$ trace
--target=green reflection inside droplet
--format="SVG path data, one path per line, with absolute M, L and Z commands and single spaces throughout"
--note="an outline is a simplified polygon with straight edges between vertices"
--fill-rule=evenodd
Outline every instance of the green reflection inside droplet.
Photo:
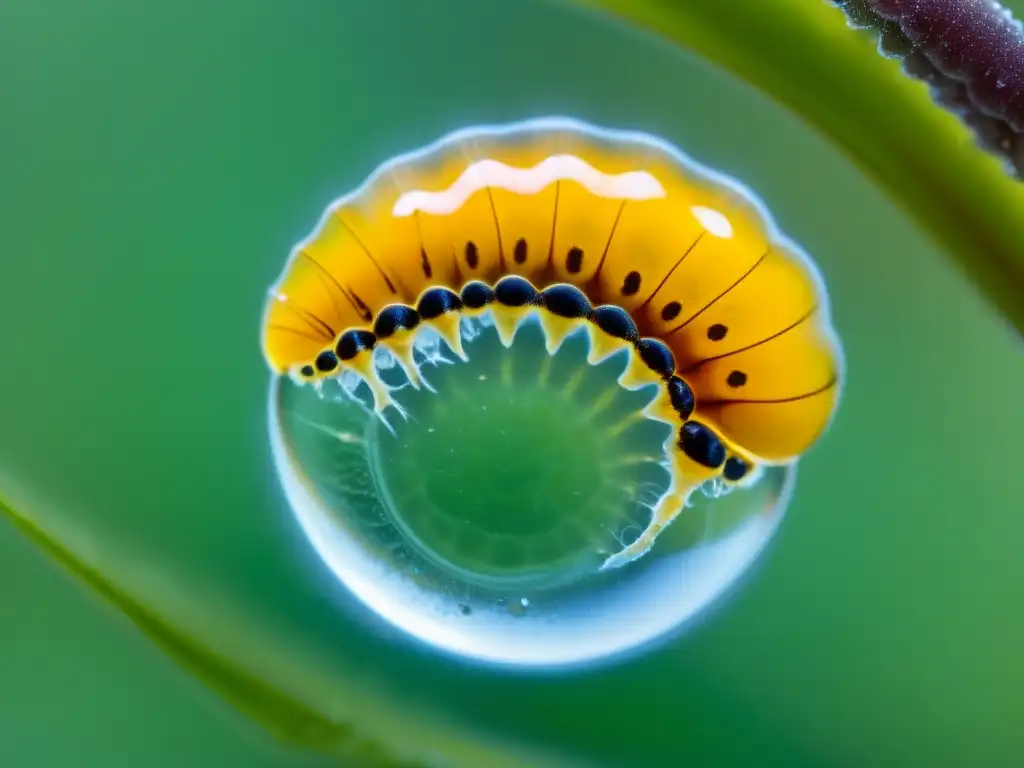
M 394 423 L 394 435 L 376 421 L 370 431 L 371 468 L 387 510 L 395 523 L 424 555 L 457 577 L 478 585 L 525 584 L 540 588 L 566 582 L 596 570 L 607 553 L 618 549 L 614 538 L 623 528 L 641 523 L 645 510 L 636 498 L 643 487 L 655 498 L 667 487 L 668 475 L 660 464 L 669 426 L 638 417 L 653 392 L 624 390 L 616 382 L 623 360 L 611 359 L 598 366 L 586 365 L 587 339 L 583 333 L 570 337 L 554 356 L 547 356 L 540 326 L 531 323 L 522 327 L 509 350 L 486 339 L 475 344 L 467 364 L 443 365 L 426 373 L 437 394 L 424 389 L 402 393 L 411 420 Z
M 532 319 L 523 323 L 507 349 L 487 322 L 463 319 L 463 333 L 468 362 L 457 361 L 442 343 L 426 334 L 418 342 L 424 387 L 412 388 L 399 366 L 382 354 L 378 361 L 404 416 L 389 408 L 383 420 L 372 412 L 366 384 L 343 378 L 326 382 L 320 389 L 277 380 L 272 417 L 279 467 L 295 512 L 322 557 L 362 601 L 414 636 L 443 649 L 479 659 L 516 664 L 562 664 L 607 657 L 638 647 L 685 623 L 741 575 L 775 530 L 793 473 L 771 468 L 754 485 L 722 495 L 720 485 L 697 494 L 648 555 L 626 568 L 600 572 L 602 561 L 639 535 L 669 483 L 664 446 L 672 427 L 641 415 L 654 394 L 653 387 L 630 391 L 618 384 L 626 353 L 589 366 L 587 334 L 573 334 L 550 356 L 541 327 Z

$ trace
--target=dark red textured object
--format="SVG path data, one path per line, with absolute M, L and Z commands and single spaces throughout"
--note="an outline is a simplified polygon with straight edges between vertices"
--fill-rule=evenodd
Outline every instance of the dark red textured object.
M 1003 121 L 1018 133 L 1024 133 L 1024 26 L 994 0 L 865 0 L 865 5 L 881 18 L 898 24 L 905 37 L 918 48 L 940 72 L 964 83 L 973 102 L 981 112 Z

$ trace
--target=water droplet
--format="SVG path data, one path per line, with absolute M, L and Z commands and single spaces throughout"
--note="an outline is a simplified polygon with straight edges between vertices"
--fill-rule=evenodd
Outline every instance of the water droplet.
M 652 551 L 623 568 L 601 572 L 603 560 L 635 539 L 668 486 L 664 447 L 672 426 L 636 415 L 648 404 L 656 389 L 625 390 L 617 383 L 627 352 L 595 365 L 586 364 L 590 341 L 584 332 L 572 334 L 552 356 L 547 353 L 542 329 L 534 320 L 523 324 L 509 349 L 500 344 L 493 324 L 485 320 L 465 325 L 464 346 L 470 361 L 430 369 L 434 391 L 402 387 L 399 402 L 409 418 L 388 412 L 390 430 L 373 414 L 366 384 L 352 388 L 350 399 L 335 401 L 282 377 L 271 390 L 271 436 L 277 469 L 293 511 L 315 549 L 339 580 L 367 607 L 414 639 L 453 656 L 501 665 L 550 667 L 591 663 L 636 652 L 677 633 L 735 583 L 770 540 L 782 516 L 795 475 L 790 468 L 767 468 L 752 485 L 724 493 L 720 486 L 693 495 L 690 506 L 660 535 Z M 389 387 L 402 385 L 402 366 L 391 365 L 380 372 Z

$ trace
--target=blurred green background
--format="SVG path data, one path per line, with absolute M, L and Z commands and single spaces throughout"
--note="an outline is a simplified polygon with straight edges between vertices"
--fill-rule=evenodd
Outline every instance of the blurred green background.
M 259 625 L 286 627 L 342 678 L 359 673 L 352 690 L 380 692 L 378 730 L 399 740 L 428 707 L 460 734 L 489 734 L 617 766 L 706 765 L 1012 765 L 1024 756 L 1023 473 L 1018 469 L 1024 412 L 1019 403 L 1024 363 L 1018 339 L 910 225 L 828 144 L 765 99 L 695 60 L 633 33 L 543 2 L 406 0 L 219 3 L 9 0 L 0 9 L 0 203 L 3 209 L 0 266 L 0 473 L 33 493 L 61 526 L 107 541 L 203 607 L 215 592 Z M 265 435 L 266 373 L 256 339 L 262 300 L 293 242 L 306 235 L 328 201 L 359 183 L 380 161 L 467 124 L 516 120 L 549 112 L 660 134 L 705 163 L 741 178 L 766 200 L 782 227 L 814 254 L 831 289 L 834 316 L 848 353 L 849 382 L 833 431 L 802 464 L 795 501 L 774 545 L 728 602 L 677 642 L 624 665 L 568 676 L 503 676 L 431 656 L 342 612 L 345 599 L 294 526 L 273 477 Z M 0 766 L 319 766 L 317 757 L 284 749 L 170 662 L 121 616 L 53 567 L 9 526 L 0 524 Z M 358 698 L 339 702 L 342 716 L 363 706 Z M 228 636 L 213 616 L 195 625 Z

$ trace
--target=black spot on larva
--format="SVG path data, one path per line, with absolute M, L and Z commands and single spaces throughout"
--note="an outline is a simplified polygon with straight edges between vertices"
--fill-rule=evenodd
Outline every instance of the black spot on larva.
M 459 610 L 462 615 L 467 616 L 472 614 L 472 610 L 471 606 L 464 604 L 459 604 Z
M 734 456 L 728 458 L 724 466 L 723 475 L 726 480 L 733 482 L 741 480 L 748 472 L 750 467 L 743 459 Z
M 516 264 L 522 264 L 526 262 L 528 253 L 528 248 L 526 240 L 521 238 L 514 244 L 513 259 Z
M 376 336 L 371 332 L 359 329 L 344 331 L 336 345 L 336 352 L 339 358 L 344 361 L 354 359 L 362 350 L 369 350 L 373 349 L 376 343 Z
M 716 469 L 724 463 L 726 459 L 725 447 L 719 438 L 705 425 L 696 421 L 688 421 L 680 428 L 678 444 L 684 454 L 697 463 L 712 469 Z
M 613 305 L 605 305 L 595 308 L 590 318 L 603 332 L 614 337 L 635 342 L 638 338 L 638 331 L 635 324 L 628 313 L 621 308 Z
M 707 336 L 710 341 L 720 341 L 727 335 L 728 329 L 725 325 L 717 323 L 710 326 L 707 331 Z
M 584 254 L 580 248 L 575 246 L 570 248 L 567 254 L 565 265 L 568 272 L 574 274 L 575 274 L 581 271 Z
M 738 388 L 744 386 L 747 381 L 747 377 L 744 372 L 736 370 L 731 372 L 726 379 L 726 383 L 733 388 Z
M 672 406 L 683 420 L 687 420 L 695 408 L 695 399 L 692 390 L 686 382 L 677 376 L 673 376 L 668 379 L 667 388 Z
M 422 270 L 426 278 L 432 278 L 432 268 L 427 255 L 425 249 L 421 248 L 421 264 Z
M 315 371 L 312 365 L 307 365 L 302 366 L 300 370 L 301 375 L 308 378 L 315 376 Z
M 519 276 L 512 275 L 501 278 L 494 287 L 494 296 L 498 302 L 507 306 L 518 307 L 539 303 L 540 295 L 534 286 L 527 280 Z
M 670 321 L 676 318 L 680 313 L 682 308 L 680 303 L 676 301 L 672 301 L 664 306 L 661 313 L 661 316 L 664 321 Z
M 548 311 L 556 315 L 567 318 L 584 318 L 589 317 L 593 310 L 591 304 L 582 291 L 574 286 L 566 284 L 558 284 L 545 289 L 542 293 L 543 302 Z
M 339 363 L 338 359 L 334 351 L 330 350 L 325 350 L 319 353 L 315 361 L 315 366 L 317 370 L 323 373 L 327 373 L 336 369 Z
M 395 304 L 384 307 L 377 316 L 373 327 L 374 333 L 378 339 L 386 339 L 401 330 L 410 330 L 416 327 L 420 322 L 420 317 L 416 310 L 408 306 Z
M 654 372 L 667 379 L 674 373 L 675 363 L 673 354 L 665 344 L 655 339 L 645 338 L 637 342 L 636 349 L 642 361 Z
M 621 288 L 621 293 L 628 296 L 636 294 L 640 288 L 641 282 L 641 276 L 639 272 L 635 271 L 631 271 L 626 275 Z
M 466 243 L 465 250 L 465 259 L 467 264 L 470 269 L 474 269 L 478 266 L 479 260 L 478 250 L 476 244 L 471 241 Z
M 421 297 L 418 303 L 417 310 L 422 320 L 428 320 L 436 318 L 446 313 L 461 309 L 462 303 L 458 295 L 449 289 L 441 287 L 436 287 L 427 290 Z
M 494 299 L 494 293 L 492 289 L 484 283 L 477 281 L 468 282 L 462 289 L 461 294 L 461 299 L 465 307 L 472 309 L 479 309 L 491 303 Z

